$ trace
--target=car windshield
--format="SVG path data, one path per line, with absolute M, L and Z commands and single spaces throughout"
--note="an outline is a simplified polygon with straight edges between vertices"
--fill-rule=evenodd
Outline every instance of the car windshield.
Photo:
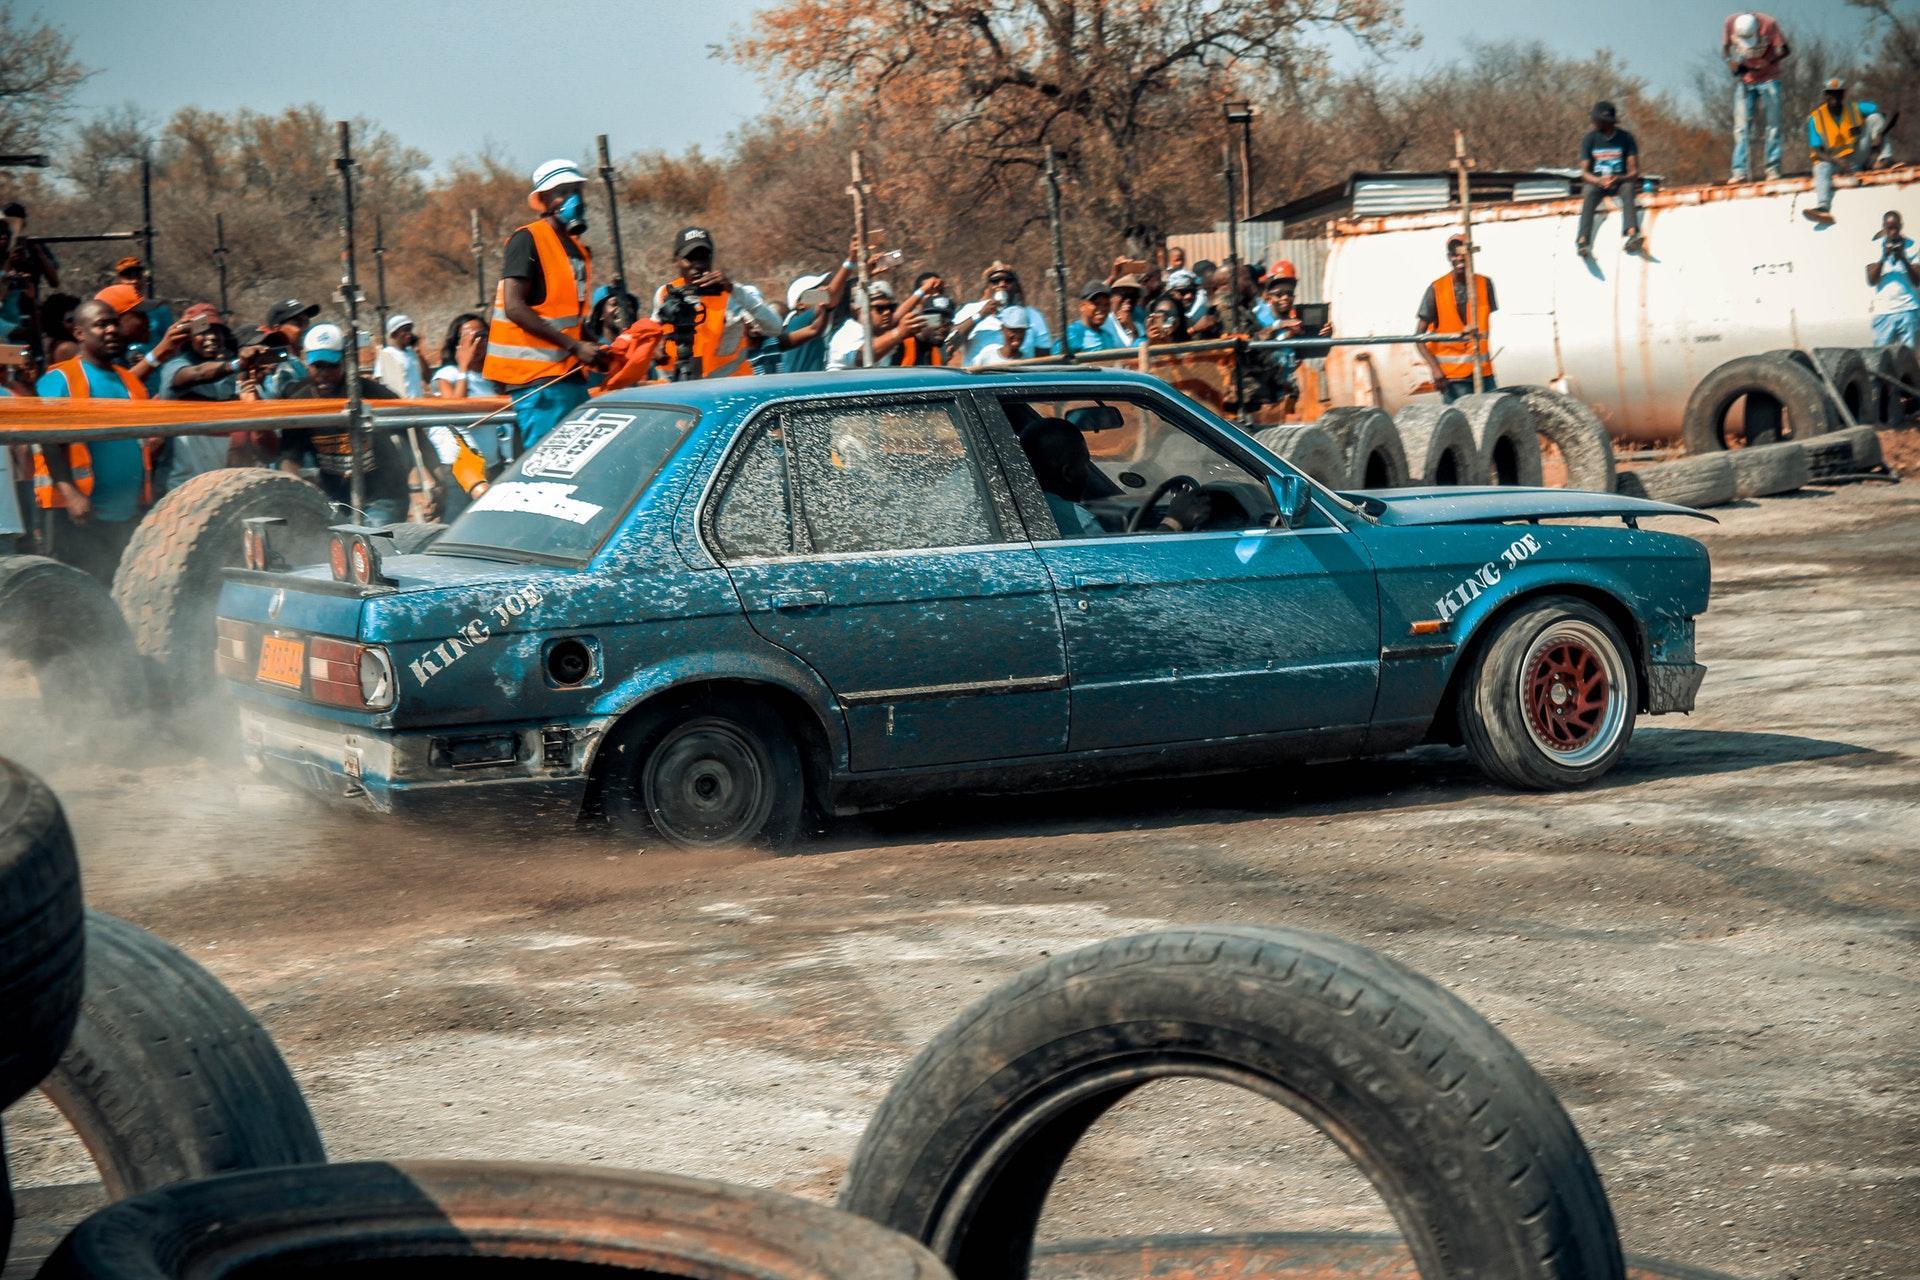
M 496 480 L 457 519 L 431 550 L 444 554 L 503 554 L 508 558 L 579 564 L 590 558 L 697 421 L 697 413 L 679 406 L 588 404 L 553 429 Z

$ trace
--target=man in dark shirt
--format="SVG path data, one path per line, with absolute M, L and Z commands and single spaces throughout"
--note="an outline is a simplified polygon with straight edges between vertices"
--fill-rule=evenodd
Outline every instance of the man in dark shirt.
M 395 431 L 369 431 L 357 463 L 365 474 L 366 509 L 360 521 L 372 526 L 405 520 L 409 503 L 408 476 L 410 463 Z M 335 504 L 350 504 L 352 460 L 349 433 L 342 429 L 293 427 L 280 430 L 281 469 L 298 475 L 302 459 L 310 450 L 314 457 L 319 486 Z M 310 378 L 289 390 L 281 399 L 335 399 L 347 396 L 343 360 L 345 337 L 337 325 L 321 324 L 306 332 L 303 351 Z M 362 397 L 393 399 L 393 394 L 370 377 L 361 378 Z
M 1610 194 L 1619 196 L 1626 252 L 1637 253 L 1642 246 L 1635 195 L 1640 174 L 1636 142 L 1630 132 L 1617 127 L 1617 112 L 1612 102 L 1596 102 L 1591 114 L 1595 128 L 1584 137 L 1580 151 L 1581 175 L 1585 188 L 1577 235 L 1577 250 L 1583 258 L 1590 255 L 1594 220 L 1601 201 Z

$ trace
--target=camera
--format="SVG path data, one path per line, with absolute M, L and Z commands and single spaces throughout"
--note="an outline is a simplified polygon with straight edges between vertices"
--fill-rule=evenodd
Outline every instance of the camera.
M 671 376 L 674 381 L 699 379 L 700 367 L 694 349 L 694 338 L 705 309 L 698 292 L 688 287 L 668 288 L 657 312 L 661 324 L 671 330 L 677 357 Z

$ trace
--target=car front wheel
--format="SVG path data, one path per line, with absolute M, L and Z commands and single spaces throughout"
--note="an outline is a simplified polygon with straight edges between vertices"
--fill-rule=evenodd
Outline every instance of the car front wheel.
M 1631 738 L 1639 697 L 1631 652 L 1612 622 L 1597 609 L 1575 598 L 1552 597 L 1530 605 L 1503 621 L 1483 649 L 1461 698 L 1459 718 L 1466 747 L 1480 769 L 1496 781 L 1521 789 L 1543 790 L 1577 787 L 1597 779 L 1611 768 Z
M 676 703 L 643 713 L 617 733 L 605 779 L 605 809 L 618 826 L 636 838 L 696 849 L 742 846 L 782 849 L 799 835 L 804 807 L 804 776 L 799 751 L 788 729 L 770 708 L 745 701 L 703 700 Z

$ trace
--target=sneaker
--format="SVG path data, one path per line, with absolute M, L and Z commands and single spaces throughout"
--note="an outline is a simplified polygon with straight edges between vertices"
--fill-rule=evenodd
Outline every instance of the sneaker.
M 1781 170 L 1777 168 L 1769 168 L 1766 172 L 1766 180 L 1778 180 L 1783 176 Z
M 1591 248 L 1590 243 L 1586 238 L 1577 239 L 1576 246 L 1577 254 L 1583 258 L 1591 256 Z
M 1808 220 L 1829 225 L 1835 220 L 1828 209 L 1815 207 L 1804 210 L 1804 215 Z
M 1638 254 L 1644 246 L 1644 238 L 1637 230 L 1626 238 L 1624 247 L 1626 252 L 1630 254 Z

